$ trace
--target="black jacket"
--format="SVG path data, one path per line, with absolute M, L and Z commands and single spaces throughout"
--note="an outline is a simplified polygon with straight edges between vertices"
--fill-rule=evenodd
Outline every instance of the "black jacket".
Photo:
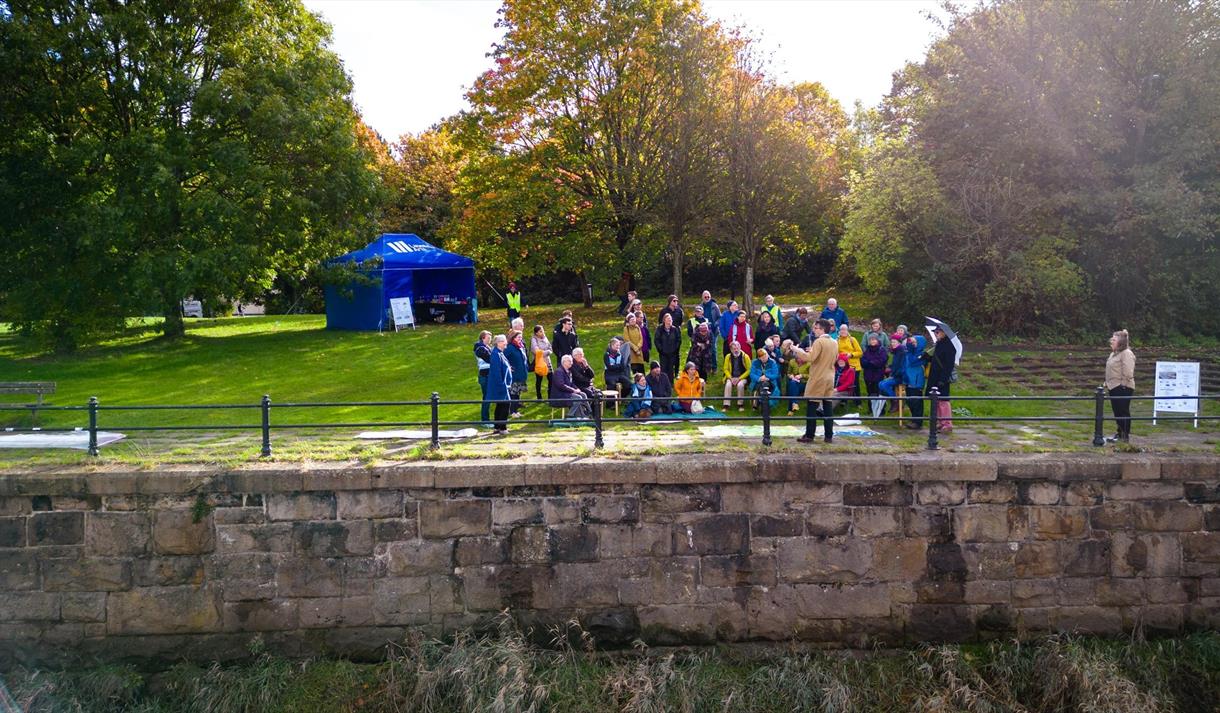
M 676 354 L 681 351 L 682 337 L 680 329 L 676 326 L 668 330 L 663 327 L 658 327 L 653 335 L 653 345 L 660 354 Z
M 553 353 L 557 363 L 564 355 L 570 355 L 575 348 L 579 346 L 579 341 L 575 330 L 565 334 L 560 327 L 556 327 L 551 341 Z
M 685 320 L 684 313 L 681 307 L 671 309 L 667 306 L 660 311 L 658 316 L 657 325 L 658 329 L 664 324 L 664 315 L 668 313 L 672 315 L 673 319 L 673 323 L 676 328 L 681 328 Z
M 587 364 L 581 364 L 574 362 L 571 368 L 573 386 L 589 394 L 592 389 L 592 383 L 595 377 L 595 373 L 591 366 Z
M 661 398 L 668 398 L 672 397 L 673 393 L 672 383 L 667 374 L 663 371 L 655 374 L 650 371 L 646 376 L 646 381 L 653 394 L 654 399 Z
M 791 318 L 785 319 L 781 337 L 782 340 L 791 340 L 794 345 L 799 345 L 803 337 L 808 331 L 809 328 L 807 320 L 802 320 L 794 314 Z
M 755 348 L 762 348 L 765 341 L 771 336 L 778 335 L 779 331 L 773 322 L 769 322 L 766 325 L 759 323 L 754 331 L 754 342 Z
M 928 388 L 936 387 L 943 398 L 949 396 L 950 390 L 950 378 L 955 365 L 956 355 L 956 348 L 948 338 L 943 338 L 935 343 L 928 376 Z

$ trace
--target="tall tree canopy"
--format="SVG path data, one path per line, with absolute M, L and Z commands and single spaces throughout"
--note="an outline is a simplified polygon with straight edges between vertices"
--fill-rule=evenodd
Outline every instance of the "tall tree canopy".
M 280 271 L 303 271 L 339 248 L 358 242 L 373 219 L 380 192 L 369 149 L 357 138 L 357 118 L 349 100 L 350 84 L 337 57 L 327 47 L 329 28 L 296 0 L 137 0 L 121 3 L 81 0 L 48 0 L 0 4 L 0 129 L 0 227 L 12 249 L 0 273 L 0 312 L 25 328 L 48 334 L 59 349 L 70 349 L 95 334 L 118 326 L 129 313 L 163 313 L 167 334 L 182 333 L 181 298 L 248 295 L 265 290 Z

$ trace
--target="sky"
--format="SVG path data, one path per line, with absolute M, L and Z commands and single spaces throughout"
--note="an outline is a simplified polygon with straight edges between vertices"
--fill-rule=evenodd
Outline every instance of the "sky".
M 334 31 L 332 48 L 340 55 L 354 84 L 354 99 L 366 122 L 391 142 L 406 132 L 417 133 L 466 107 L 465 90 L 491 64 L 487 54 L 503 32 L 495 27 L 500 0 L 304 0 L 306 6 L 330 22 Z M 908 61 L 920 59 L 939 28 L 926 14 L 941 15 L 935 0 L 703 0 L 704 10 L 711 19 L 748 28 L 772 54 L 772 71 L 783 82 L 820 81 L 850 114 L 857 99 L 869 106 L 877 104 L 890 87 L 892 73 Z

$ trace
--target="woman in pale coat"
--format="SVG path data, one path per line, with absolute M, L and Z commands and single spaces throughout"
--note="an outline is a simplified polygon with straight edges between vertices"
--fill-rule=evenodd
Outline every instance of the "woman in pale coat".
M 626 321 L 623 325 L 623 346 L 619 348 L 627 350 L 631 353 L 627 355 L 631 362 L 631 371 L 637 374 L 644 374 L 644 334 L 641 330 L 635 315 L 629 312 Z
M 1105 386 L 1109 393 L 1111 404 L 1117 427 L 1117 434 L 1109 440 L 1129 442 L 1131 428 L 1130 399 L 1134 392 L 1135 356 L 1129 347 L 1129 335 L 1127 330 L 1120 330 L 1113 333 L 1109 341 L 1111 352 L 1107 360 L 1105 371 Z

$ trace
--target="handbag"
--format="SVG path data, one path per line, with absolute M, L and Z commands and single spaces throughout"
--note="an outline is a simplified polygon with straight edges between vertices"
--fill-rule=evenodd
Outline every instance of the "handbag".
M 540 349 L 535 349 L 534 373 L 545 378 L 549 373 L 549 366 L 543 351 Z
M 700 400 L 693 400 L 691 403 L 690 410 L 692 414 L 699 414 L 703 413 L 705 409 Z

